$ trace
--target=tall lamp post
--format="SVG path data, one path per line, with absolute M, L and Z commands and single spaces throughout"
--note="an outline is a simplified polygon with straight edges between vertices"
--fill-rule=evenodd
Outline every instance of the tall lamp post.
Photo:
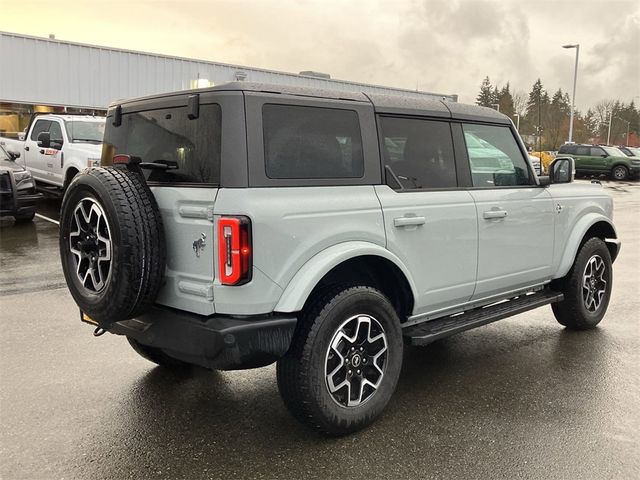
M 619 117 L 616 118 L 621 121 L 626 122 L 627 126 L 626 138 L 625 143 L 628 147 L 629 145 L 629 140 L 630 128 L 630 124 L 631 122 L 626 120 Z
M 575 98 L 577 78 L 578 65 L 579 51 L 579 44 L 569 44 L 567 45 L 563 45 L 562 48 L 569 49 L 576 48 L 575 63 L 574 75 L 573 86 L 572 99 L 570 117 L 569 133 L 569 137 L 568 142 L 572 142 L 573 128 L 574 115 L 575 103 Z
M 519 133 L 520 116 L 518 113 L 515 113 L 514 115 L 517 119 L 516 128 Z

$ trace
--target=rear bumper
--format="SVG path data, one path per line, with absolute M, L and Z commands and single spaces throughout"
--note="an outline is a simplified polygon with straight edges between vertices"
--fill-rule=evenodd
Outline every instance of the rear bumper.
M 289 348 L 297 321 L 296 314 L 275 315 L 240 318 L 218 315 L 207 317 L 154 306 L 150 311 L 137 318 L 112 324 L 108 329 L 111 333 L 132 337 L 140 343 L 163 350 L 172 357 L 211 369 L 229 370 L 261 367 L 273 363 L 285 354 Z

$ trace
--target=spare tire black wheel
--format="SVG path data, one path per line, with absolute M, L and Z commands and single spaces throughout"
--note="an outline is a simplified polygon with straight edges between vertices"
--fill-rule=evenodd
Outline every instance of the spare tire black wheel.
M 111 323 L 132 318 L 144 312 L 154 301 L 163 282 L 166 257 L 166 248 L 161 216 L 155 198 L 140 174 L 122 167 L 93 168 L 76 175 L 66 190 L 61 208 L 60 229 L 60 253 L 64 275 L 71 294 L 80 308 L 103 328 L 108 328 Z

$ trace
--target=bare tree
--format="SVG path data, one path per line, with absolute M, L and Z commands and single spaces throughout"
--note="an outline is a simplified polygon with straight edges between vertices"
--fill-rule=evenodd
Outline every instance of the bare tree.
M 520 91 L 515 91 L 512 95 L 513 100 L 513 104 L 515 112 L 522 117 L 526 114 L 528 99 L 526 92 Z

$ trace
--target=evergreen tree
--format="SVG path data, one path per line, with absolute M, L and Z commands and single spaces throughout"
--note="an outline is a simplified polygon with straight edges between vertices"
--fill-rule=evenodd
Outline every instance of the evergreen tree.
M 480 88 L 480 91 L 476 99 L 476 104 L 482 106 L 488 107 L 492 107 L 492 104 L 496 103 L 494 100 L 494 92 L 488 75 L 483 81 Z

